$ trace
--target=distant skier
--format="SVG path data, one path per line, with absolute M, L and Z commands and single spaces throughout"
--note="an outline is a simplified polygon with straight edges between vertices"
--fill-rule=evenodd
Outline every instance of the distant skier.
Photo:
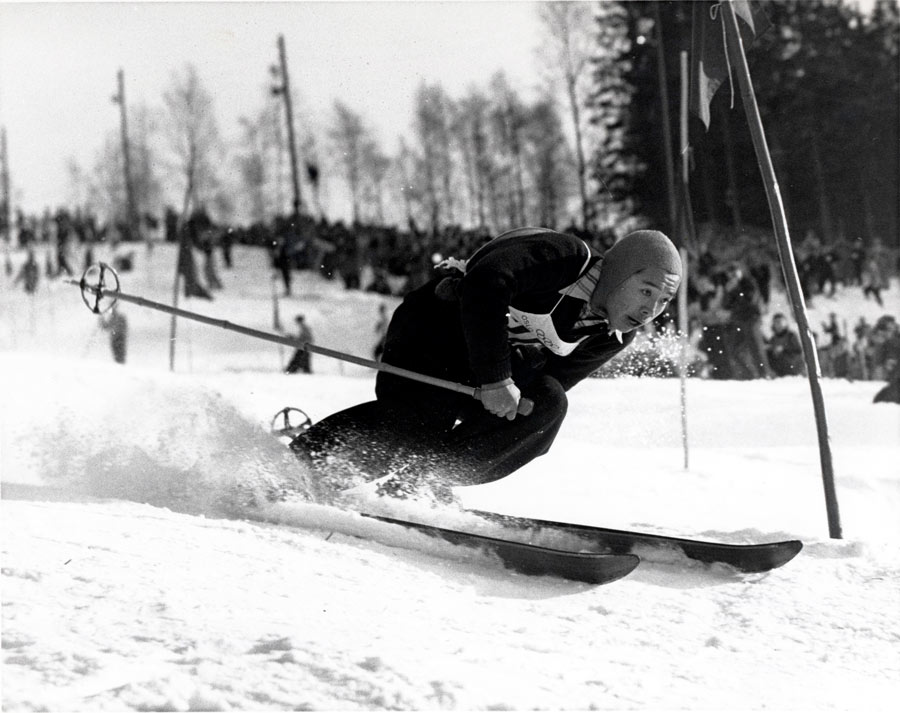
M 468 261 L 444 261 L 431 281 L 408 294 L 391 319 L 383 354 L 384 363 L 481 389 L 481 404 L 466 395 L 380 371 L 376 379 L 376 399 L 330 416 L 293 440 L 291 447 L 319 473 L 324 492 L 339 484 L 338 458 L 347 465 L 346 474 L 365 474 L 366 479 L 397 473 L 381 484 L 380 493 L 401 494 L 429 485 L 441 499 L 449 494 L 448 485 L 485 483 L 503 478 L 549 450 L 567 413 L 566 392 L 632 343 L 635 331 L 659 316 L 675 295 L 683 273 L 680 257 L 672 242 L 660 232 L 645 230 L 627 235 L 601 257 L 575 236 L 540 228 L 523 228 L 507 232 L 482 246 Z M 518 413 L 523 397 L 534 403 L 529 415 Z

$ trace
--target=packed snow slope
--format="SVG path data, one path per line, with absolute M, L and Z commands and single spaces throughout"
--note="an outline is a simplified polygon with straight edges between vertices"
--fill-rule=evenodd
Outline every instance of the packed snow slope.
M 623 580 L 601 587 L 511 573 L 492 558 L 302 499 L 307 477 L 268 427 L 282 406 L 302 407 L 314 420 L 373 396 L 373 372 L 314 356 L 314 375 L 283 375 L 290 349 L 181 319 L 177 323 L 174 372 L 169 370 L 169 316 L 122 303 L 129 325 L 127 365 L 114 364 L 105 333 L 71 284 L 45 282 L 32 298 L 0 276 L 0 466 L 2 470 L 2 703 L 3 711 L 512 709 L 895 710 L 900 683 L 900 406 L 871 403 L 879 382 L 827 381 L 823 384 L 844 539 L 829 539 L 812 405 L 805 378 L 744 382 L 687 382 L 688 466 L 684 465 L 678 380 L 637 379 L 589 380 L 571 392 L 570 415 L 552 451 L 502 482 L 457 490 L 464 505 L 503 512 L 735 542 L 801 538 L 806 547 L 794 561 L 768 574 L 740 576 L 727 568 L 695 565 L 672 553 L 646 552 L 640 568 Z M 283 324 L 302 311 L 321 345 L 370 357 L 380 298 L 302 273 L 292 297 L 278 301 Z M 242 248 L 215 301 L 181 300 L 182 307 L 262 330 L 273 330 L 273 286 L 263 253 Z M 123 291 L 163 302 L 171 300 L 172 252 L 158 245 L 150 255 L 138 248 L 135 271 L 121 275 Z M 459 528 L 504 534 L 458 510 L 421 503 L 380 503 L 362 494 L 360 506 Z M 896 283 L 883 310 L 847 289 L 814 309 L 846 311 L 847 320 L 899 311 Z M 265 492 L 284 486 L 299 494 L 292 502 L 266 505 Z M 565 537 L 542 534 L 542 545 L 567 546 Z

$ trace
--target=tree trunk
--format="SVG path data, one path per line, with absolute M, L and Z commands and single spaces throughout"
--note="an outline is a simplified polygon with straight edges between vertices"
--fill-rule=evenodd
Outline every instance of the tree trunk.
M 833 240 L 832 222 L 825 183 L 824 167 L 818 139 L 814 134 L 811 141 L 811 147 L 813 167 L 816 183 L 816 187 L 819 206 L 819 214 L 821 229 L 825 244 L 831 244 Z
M 731 210 L 733 225 L 738 232 L 743 232 L 743 227 L 740 200 L 741 195 L 738 183 L 734 157 L 734 148 L 731 133 L 729 114 L 719 102 L 720 124 L 722 130 L 728 185 L 727 203 Z
M 566 79 L 568 94 L 573 121 L 575 136 L 575 143 L 578 179 L 582 211 L 582 227 L 586 229 L 591 221 L 593 216 L 588 199 L 586 177 L 587 170 L 580 119 L 580 109 L 578 105 L 575 76 L 568 74 Z

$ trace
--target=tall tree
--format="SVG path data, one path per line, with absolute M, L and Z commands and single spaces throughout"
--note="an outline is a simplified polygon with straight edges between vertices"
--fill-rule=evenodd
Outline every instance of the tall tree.
M 272 125 L 268 111 L 262 111 L 255 118 L 241 117 L 239 121 L 241 132 L 241 149 L 236 157 L 242 195 L 246 197 L 247 205 L 247 213 L 252 223 L 263 223 L 267 219 L 267 189 L 270 179 L 266 157 L 267 131 Z
M 431 230 L 435 233 L 444 222 L 454 222 L 453 159 L 451 149 L 452 102 L 441 86 L 422 83 L 417 90 L 414 99 L 414 128 L 421 158 L 419 165 L 420 175 L 429 205 Z
M 218 170 L 223 150 L 216 118 L 213 97 L 203 84 L 194 64 L 188 64 L 179 72 L 173 72 L 170 88 L 164 92 L 163 101 L 167 114 L 164 125 L 170 151 L 174 158 L 176 167 L 184 179 L 182 207 L 182 216 L 186 215 L 192 203 L 198 205 L 212 198 L 218 186 Z
M 522 131 L 527 119 L 524 104 L 510 84 L 504 72 L 498 72 L 492 77 L 489 87 L 493 102 L 492 116 L 496 150 L 506 184 L 505 200 L 508 223 L 506 227 L 515 227 L 526 223 L 526 207 L 522 139 Z
M 132 105 L 130 131 L 132 189 L 136 204 L 146 212 L 157 216 L 161 215 L 164 198 L 162 178 L 159 174 L 159 159 L 156 144 L 158 129 L 158 112 L 142 104 Z
M 122 173 L 121 140 L 118 130 L 110 130 L 105 135 L 101 146 L 94 155 L 94 160 L 89 173 L 86 202 L 94 208 L 101 219 L 114 225 L 123 221 L 125 217 L 123 206 L 125 206 L 125 187 Z M 114 241 L 118 239 L 118 232 L 113 230 L 110 237 Z
M 335 123 L 328 133 L 341 160 L 350 193 L 353 221 L 358 222 L 362 218 L 360 213 L 364 174 L 364 156 L 367 146 L 372 140 L 370 133 L 364 123 L 362 116 L 340 100 L 336 100 L 334 104 Z
M 546 96 L 532 107 L 523 130 L 527 159 L 526 164 L 530 169 L 538 225 L 554 228 L 564 219 L 567 200 L 573 190 L 578 191 L 571 168 L 575 162 L 568 147 L 555 100 Z
M 405 138 L 401 136 L 399 140 L 399 153 L 396 163 L 399 175 L 400 189 L 405 210 L 407 224 L 411 230 L 420 220 L 419 211 L 422 199 L 421 188 L 414 183 L 413 177 L 415 169 L 416 157 L 408 145 Z
M 646 168 L 635 148 L 637 141 L 632 124 L 632 100 L 635 90 L 629 78 L 633 63 L 631 56 L 632 44 L 628 13 L 621 2 L 602 2 L 598 7 L 597 24 L 598 29 L 597 42 L 598 50 L 593 62 L 593 87 L 588 103 L 591 111 L 590 122 L 598 134 L 598 145 L 592 159 L 591 174 L 599 184 L 595 198 L 596 205 L 603 208 L 602 215 L 592 211 L 589 215 L 591 222 L 598 221 L 595 227 L 608 228 L 633 215 L 636 209 L 633 190 L 637 178 Z
M 458 104 L 458 110 L 451 125 L 451 129 L 461 153 L 466 179 L 466 186 L 472 213 L 472 222 L 482 228 L 488 226 L 488 196 L 489 174 L 491 170 L 491 160 L 487 150 L 487 130 L 489 107 L 489 101 L 483 92 L 473 87 L 463 97 Z
M 804 234 L 811 229 L 827 240 L 839 238 L 846 229 L 854 231 L 847 237 L 873 236 L 870 232 L 897 235 L 898 168 L 895 153 L 884 148 L 897 146 L 900 121 L 900 92 L 897 49 L 898 13 L 896 3 L 878 3 L 868 18 L 852 3 L 817 0 L 785 0 L 765 3 L 765 10 L 775 29 L 764 35 L 750 57 L 761 115 L 775 143 L 782 149 L 778 164 L 781 183 L 787 186 L 791 200 L 792 230 Z M 758 225 L 768 217 L 758 207 L 752 219 Z
M 585 131 L 584 106 L 590 90 L 591 80 L 590 61 L 596 51 L 594 8 L 591 2 L 541 2 L 539 6 L 539 17 L 545 31 L 542 55 L 546 66 L 557 79 L 561 81 L 569 110 L 575 139 L 576 170 L 581 201 L 582 226 L 587 226 L 591 220 L 591 203 L 588 188 L 588 161 L 584 135 Z
M 385 184 L 392 161 L 385 155 L 376 141 L 370 139 L 363 144 L 361 160 L 364 179 L 363 184 L 363 198 L 368 208 L 370 218 L 380 225 L 385 225 Z

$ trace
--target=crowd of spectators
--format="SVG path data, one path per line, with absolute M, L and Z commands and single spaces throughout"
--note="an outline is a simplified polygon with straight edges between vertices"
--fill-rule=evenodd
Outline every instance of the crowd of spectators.
M 767 234 L 745 235 L 720 235 L 715 244 L 708 240 L 691 262 L 693 270 L 689 284 L 689 311 L 698 352 L 694 369 L 708 378 L 747 379 L 805 374 L 806 370 L 798 335 L 790 328 L 786 314 L 770 309 L 774 291 L 785 292 L 775 243 Z M 890 277 L 898 275 L 898 254 L 877 241 L 870 245 L 842 240 L 826 246 L 810 232 L 794 249 L 796 268 L 806 306 L 828 305 L 840 289 L 856 289 L 883 308 L 882 292 L 888 289 Z M 859 379 L 890 379 L 900 360 L 900 346 L 896 318 L 887 313 L 870 326 L 862 316 L 854 326 L 840 323 L 834 311 L 824 323 L 810 325 L 822 373 L 825 377 Z
M 212 290 L 221 289 L 213 255 L 220 252 L 226 268 L 231 268 L 234 243 L 266 249 L 286 296 L 292 293 L 294 279 L 304 271 L 314 271 L 328 279 L 339 281 L 345 289 L 400 296 L 428 280 L 434 264 L 447 257 L 467 257 L 493 236 L 488 230 L 449 226 L 436 232 L 419 228 L 412 221 L 404 228 L 318 219 L 305 215 L 246 226 L 216 226 L 201 206 L 183 224 L 175 210 L 168 207 L 161 222 L 145 215 L 141 230 L 155 232 L 158 240 L 185 242 L 204 257 L 203 280 L 195 281 L 192 295 L 211 298 Z M 806 367 L 799 341 L 786 316 L 770 308 L 774 291 L 784 292 L 775 242 L 767 232 L 705 228 L 689 248 L 688 312 L 693 374 L 710 379 L 753 379 L 804 374 Z M 839 288 L 859 289 L 865 298 L 884 308 L 882 295 L 898 272 L 898 253 L 879 242 L 841 239 L 826 244 L 810 231 L 792 247 L 806 305 L 834 298 Z M 824 324 L 811 324 L 823 375 L 836 378 L 889 380 L 897 373 L 900 360 L 900 333 L 895 316 L 886 314 L 870 325 L 862 316 L 850 327 L 832 314 Z M 85 264 L 92 262 L 91 247 L 99 241 L 125 242 L 135 239 L 122 224 L 101 224 L 93 214 L 63 209 L 30 218 L 18 213 L 15 222 L 18 245 L 29 249 L 40 242 L 56 248 L 46 252 L 46 275 L 73 274 L 72 243 L 85 245 Z M 602 253 L 616 238 L 611 232 L 585 231 L 572 224 L 562 229 L 578 236 Z M 33 250 L 16 277 L 31 292 L 40 279 Z M 674 305 L 652 327 L 649 339 L 670 330 L 676 319 Z M 127 251 L 118 258 L 128 262 Z

